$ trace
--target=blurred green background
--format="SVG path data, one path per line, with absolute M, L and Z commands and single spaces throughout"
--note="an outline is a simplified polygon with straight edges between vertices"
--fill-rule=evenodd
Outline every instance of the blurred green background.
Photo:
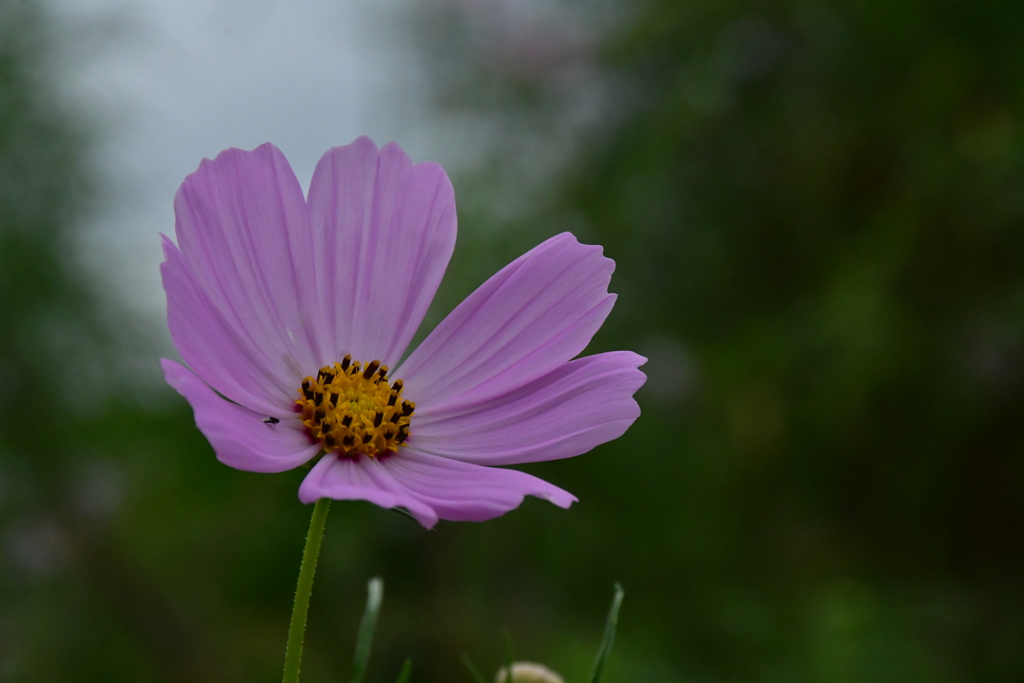
M 339 681 L 347 676 L 367 578 L 378 573 L 387 584 L 369 680 L 393 681 L 405 656 L 414 658 L 414 682 L 470 681 L 458 658 L 465 651 L 487 672 L 501 664 L 504 627 L 522 658 L 544 662 L 579 683 L 588 671 L 615 580 L 627 589 L 608 683 L 680 681 L 1020 681 L 1024 674 L 1024 4 L 1017 2 L 651 0 L 586 8 L 605 19 L 597 41 L 537 33 L 505 53 L 493 50 L 495 29 L 459 2 L 418 9 L 411 32 L 435 73 L 434 93 L 453 122 L 488 118 L 506 130 L 483 165 L 455 178 L 461 238 L 427 328 L 502 265 L 550 234 L 569 229 L 615 258 L 618 305 L 588 352 L 627 348 L 649 355 L 648 383 L 637 397 L 644 413 L 625 437 L 579 458 L 525 468 L 575 493 L 581 502 L 565 512 L 533 499 L 503 518 L 484 524 L 440 523 L 434 531 L 365 503 L 337 503 L 331 510 L 311 609 L 304 681 Z M 34 3 L 4 2 L 0 17 L 0 681 L 277 681 L 309 510 L 295 499 L 302 470 L 268 477 L 220 466 L 183 401 L 118 358 L 146 353 L 147 331 L 105 298 L 74 257 L 81 221 L 103 196 L 102 180 L 91 171 L 92 131 L 58 102 L 43 65 L 54 38 Z

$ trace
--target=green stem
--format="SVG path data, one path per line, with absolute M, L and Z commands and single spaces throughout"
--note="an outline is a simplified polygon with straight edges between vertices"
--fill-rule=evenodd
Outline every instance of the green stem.
M 302 559 L 287 641 L 283 683 L 298 683 L 301 664 L 304 636 L 314 576 L 326 519 L 330 504 L 330 499 L 322 498 L 315 503 Z

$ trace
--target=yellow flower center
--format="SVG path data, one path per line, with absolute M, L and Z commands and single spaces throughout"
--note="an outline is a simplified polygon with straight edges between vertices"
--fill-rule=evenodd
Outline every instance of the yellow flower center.
M 364 455 L 373 457 L 388 451 L 396 451 L 409 436 L 410 419 L 416 405 L 401 398 L 403 382 L 399 379 L 390 384 L 387 377 L 388 368 L 375 359 L 363 367 L 359 361 L 352 362 L 351 356 L 346 355 L 342 362 L 321 368 L 316 378 L 306 376 L 299 391 L 303 397 L 295 402 L 301 407 L 301 418 L 312 436 L 320 441 L 325 451 L 338 451 L 347 456 Z

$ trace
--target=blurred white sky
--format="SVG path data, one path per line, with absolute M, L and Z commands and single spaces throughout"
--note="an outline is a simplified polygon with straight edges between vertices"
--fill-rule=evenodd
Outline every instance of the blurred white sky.
M 501 179 L 505 195 L 491 198 L 495 213 L 522 213 L 540 204 L 538 191 L 585 137 L 579 133 L 611 115 L 614 103 L 592 69 L 593 46 L 603 27 L 618 25 L 617 15 L 553 0 L 58 0 L 41 0 L 53 11 L 60 40 L 55 67 L 71 106 L 98 129 L 95 163 L 107 201 L 83 231 L 78 250 L 88 267 L 97 274 L 104 294 L 131 311 L 170 348 L 164 319 L 165 299 L 160 280 L 160 232 L 174 235 L 173 196 L 185 176 L 226 147 L 250 149 L 270 140 L 284 152 L 305 188 L 318 159 L 329 148 L 368 134 L 379 146 L 395 139 L 415 161 L 439 161 L 451 175 L 472 171 L 494 157 L 520 185 Z M 432 88 L 453 79 L 469 65 L 465 59 L 480 59 L 488 70 L 548 83 L 556 115 L 548 127 L 522 121 L 499 107 L 490 119 L 479 112 L 439 111 Z M 446 62 L 423 52 L 432 22 L 452 20 L 451 9 L 470 19 L 475 45 Z
M 249 149 L 269 140 L 282 149 L 305 188 L 318 158 L 327 149 L 368 133 L 379 145 L 396 139 L 415 161 L 431 159 L 450 167 L 456 160 L 430 144 L 431 105 L 415 49 L 403 33 L 404 3 L 362 0 L 48 0 L 63 32 L 69 37 L 58 63 L 73 107 L 85 112 L 100 126 L 97 166 L 115 188 L 98 220 L 85 231 L 81 248 L 86 262 L 100 274 L 110 292 L 144 316 L 162 319 L 165 304 L 157 267 L 162 259 L 157 232 L 173 233 L 172 197 L 182 180 L 201 160 L 231 146 Z

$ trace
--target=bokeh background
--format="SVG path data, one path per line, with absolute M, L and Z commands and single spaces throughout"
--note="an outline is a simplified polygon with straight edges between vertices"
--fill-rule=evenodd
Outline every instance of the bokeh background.
M 615 580 L 627 590 L 607 682 L 1020 681 L 1024 673 L 1024 5 L 1013 1 L 724 0 L 558 3 L 494 0 L 406 3 L 2 1 L 0 5 L 0 681 L 278 681 L 294 584 L 310 510 L 295 499 L 302 471 L 270 476 L 232 471 L 217 462 L 183 401 L 161 382 L 156 359 L 173 353 L 162 320 L 157 233 L 173 231 L 172 194 L 183 176 L 224 147 L 278 143 L 305 184 L 321 151 L 365 133 L 450 169 L 459 205 L 460 241 L 426 329 L 502 265 L 549 235 L 569 229 L 616 260 L 617 307 L 588 350 L 635 349 L 649 357 L 640 418 L 626 436 L 579 458 L 525 468 L 579 495 L 569 512 L 532 499 L 500 520 L 482 524 L 441 523 L 429 533 L 405 517 L 358 502 L 332 506 L 311 610 L 303 680 L 345 681 L 369 576 L 382 575 L 387 587 L 369 680 L 393 681 L 406 655 L 414 660 L 414 682 L 469 682 L 461 654 L 493 673 L 503 659 L 502 631 L 507 628 L 519 657 L 545 662 L 578 683 L 587 676 Z

